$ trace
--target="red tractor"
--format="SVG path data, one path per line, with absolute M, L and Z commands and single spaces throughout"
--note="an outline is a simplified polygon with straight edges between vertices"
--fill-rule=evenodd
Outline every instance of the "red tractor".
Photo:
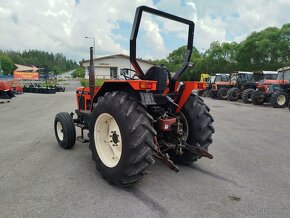
M 154 157 L 160 159 L 169 167 L 176 172 L 180 169 L 174 163 L 190 164 L 202 157 L 213 158 L 207 151 L 209 146 L 212 142 L 212 134 L 214 133 L 213 118 L 209 113 L 209 109 L 202 100 L 191 92 L 199 87 L 199 82 L 178 82 L 177 80 L 190 64 L 193 40 L 194 22 L 145 6 L 140 6 L 136 10 L 130 41 L 130 59 L 135 75 L 124 80 L 106 80 L 100 87 L 95 87 L 95 83 L 92 48 L 90 48 L 90 87 L 81 87 L 76 90 L 77 109 L 75 110 L 76 118 L 73 113 L 58 113 L 55 118 L 54 126 L 56 138 L 60 146 L 65 149 L 69 149 L 74 146 L 76 139 L 81 142 L 90 142 L 90 149 L 97 168 L 104 178 L 112 184 L 123 186 L 130 186 L 142 179 L 150 165 L 154 163 Z M 136 60 L 136 40 L 143 11 L 145 12 L 182 23 L 188 25 L 188 40 L 184 63 L 172 78 L 164 67 L 154 66 L 144 73 Z M 81 136 L 76 137 L 75 125 L 81 129 Z M 84 129 L 89 131 L 88 137 L 84 138 Z
M 15 98 L 15 95 L 13 89 L 13 88 L 9 82 L 5 82 L 0 80 L 0 102 L 10 102 L 10 101 L 14 96 Z
M 11 80 L 7 82 L 7 84 L 10 88 L 11 86 L 13 91 L 15 94 L 23 94 L 23 91 L 22 86 L 20 82 L 16 80 Z
M 252 100 L 253 104 L 257 105 L 261 105 L 265 102 L 270 102 L 273 107 L 278 108 L 284 108 L 288 106 L 290 95 L 290 67 L 283 67 L 285 68 L 278 69 L 278 72 L 276 80 L 261 80 L 258 85 L 256 90 L 252 93 Z

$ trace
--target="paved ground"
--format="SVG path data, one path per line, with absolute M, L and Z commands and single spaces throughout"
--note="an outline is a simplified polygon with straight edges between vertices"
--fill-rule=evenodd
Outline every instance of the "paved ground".
M 289 130 L 290 120 L 290 112 L 286 109 L 276 109 L 208 99 L 205 100 L 210 107 L 215 120 L 216 133 L 210 151 L 214 156 L 213 160 L 203 159 L 189 167 L 180 166 L 180 173 L 174 173 L 158 162 L 151 168 L 151 173 L 132 189 L 124 190 L 110 185 L 97 173 L 87 144 L 77 143 L 74 149 L 67 151 L 60 148 L 57 144 L 53 130 L 53 124 L 55 113 L 62 111 L 73 111 L 75 107 L 75 97 L 73 91 L 54 95 L 26 94 L 17 97 L 9 104 L 0 104 L 0 217 L 151 217 L 285 217 L 289 217 L 290 211 L 290 134 Z M 71 87 L 78 85 L 74 82 Z

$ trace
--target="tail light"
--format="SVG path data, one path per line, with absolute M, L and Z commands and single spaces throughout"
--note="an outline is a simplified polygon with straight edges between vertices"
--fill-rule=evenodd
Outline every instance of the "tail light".
M 139 85 L 140 89 L 152 89 L 153 87 L 153 83 L 147 82 L 140 82 Z
M 206 88 L 206 84 L 204 83 L 198 83 L 198 89 L 205 89 Z

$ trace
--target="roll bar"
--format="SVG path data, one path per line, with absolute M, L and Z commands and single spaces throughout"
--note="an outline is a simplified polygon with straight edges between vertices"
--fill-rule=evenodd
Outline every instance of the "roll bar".
M 137 62 L 136 57 L 136 41 L 139 29 L 142 16 L 142 13 L 145 12 L 171 20 L 188 25 L 188 31 L 187 50 L 185 54 L 184 62 L 183 64 L 178 70 L 173 77 L 170 82 L 170 87 L 171 91 L 174 88 L 175 82 L 179 76 L 183 73 L 190 64 L 190 59 L 192 51 L 193 45 L 194 28 L 195 26 L 194 22 L 174 15 L 164 12 L 145 6 L 141 6 L 136 9 L 134 21 L 132 28 L 130 40 L 130 61 L 132 65 L 136 71 L 136 73 L 141 80 L 144 76 L 144 73 L 141 68 Z

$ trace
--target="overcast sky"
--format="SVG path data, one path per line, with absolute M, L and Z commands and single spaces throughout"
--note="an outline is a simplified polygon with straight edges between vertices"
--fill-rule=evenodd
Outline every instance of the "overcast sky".
M 85 39 L 85 36 L 95 37 L 96 43 L 96 55 L 103 55 L 121 53 L 128 54 L 130 33 L 136 7 L 146 5 L 186 18 L 193 20 L 196 24 L 194 44 L 201 52 L 208 48 L 212 41 L 241 41 L 251 32 L 261 30 L 269 26 L 275 26 L 280 28 L 283 24 L 290 22 L 290 0 L 164 0 L 45 0 L 0 0 L 0 49 L 11 50 L 37 49 L 47 51 L 64 53 L 67 57 L 77 61 L 88 58 L 88 47 L 93 45 L 93 40 Z M 145 58 L 164 58 L 171 51 L 186 43 L 186 27 L 172 22 L 146 15 L 142 19 L 141 28 L 137 43 L 138 49 L 137 56 Z

